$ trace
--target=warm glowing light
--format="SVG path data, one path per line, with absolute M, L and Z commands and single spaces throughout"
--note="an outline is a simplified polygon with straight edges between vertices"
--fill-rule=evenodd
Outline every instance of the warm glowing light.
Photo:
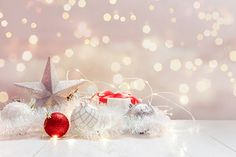
M 3 103 L 7 102 L 9 98 L 8 93 L 3 91 L 1 91 L 0 94 L 0 102 Z
M 57 56 L 53 56 L 52 58 L 52 62 L 55 63 L 59 63 L 61 59 L 60 57 L 56 55 Z
M 218 38 L 215 39 L 215 43 L 218 47 L 219 46 L 223 44 L 223 39 L 218 37 Z
M 152 40 L 148 38 L 145 38 L 142 43 L 143 48 L 147 49 L 152 52 L 156 51 L 157 49 L 157 44 Z
M 228 65 L 224 64 L 223 63 L 220 67 L 220 70 L 224 72 L 228 71 Z
M 176 23 L 176 17 L 172 17 L 171 20 L 172 23 Z
M 64 8 L 65 11 L 70 11 L 71 9 L 71 5 L 69 4 L 64 4 L 63 8 Z
M 204 92 L 208 90 L 210 87 L 211 89 L 211 81 L 208 79 L 201 79 L 203 80 L 198 81 L 196 85 L 196 89 L 200 92 Z
M 37 24 L 33 22 L 32 24 L 31 22 L 31 28 L 34 29 L 37 27 Z
M 212 68 L 216 68 L 218 66 L 218 62 L 216 60 L 213 60 L 209 61 L 209 67 Z
M 24 51 L 22 55 L 22 59 L 26 61 L 30 61 L 32 58 L 32 53 L 29 51 Z
M 89 43 L 90 45 L 90 40 L 89 39 L 85 39 L 84 42 L 84 44 L 88 45 Z
M 157 62 L 158 63 L 155 63 L 153 67 L 156 72 L 160 72 L 162 69 L 162 64 Z
M 16 71 L 21 72 L 23 72 L 26 68 L 25 64 L 23 63 L 18 63 L 16 66 Z
M 209 37 L 211 34 L 212 33 L 208 30 L 206 30 L 203 32 L 204 36 Z
M 115 5 L 117 2 L 117 0 L 109 0 L 109 3 L 113 5 Z
M 202 59 L 200 58 L 196 58 L 194 62 L 196 66 L 201 66 L 203 63 Z
M 231 61 L 236 62 L 236 50 L 234 50 L 229 53 L 229 57 Z
M 127 21 L 126 20 L 126 19 L 123 15 L 121 18 L 120 16 L 120 21 L 123 22 Z
M 187 84 L 183 83 L 184 84 L 180 84 L 179 87 L 179 92 L 185 94 L 189 92 L 189 86 Z
M 151 30 L 150 26 L 146 24 L 147 25 L 144 25 L 142 29 L 143 33 L 144 33 L 148 34 Z
M 58 136 L 57 135 L 53 135 L 52 138 L 53 140 L 57 140 L 58 138 Z
M 193 6 L 195 9 L 199 9 L 200 7 L 201 6 L 199 1 L 195 1 L 193 4 Z
M 111 41 L 110 40 L 109 36 L 103 36 L 102 39 L 103 43 L 107 44 Z
M 189 70 L 192 70 L 194 67 L 194 63 L 193 65 L 192 61 L 187 61 L 185 64 L 185 68 Z
M 74 6 L 76 4 L 76 0 L 68 0 L 68 3 L 72 6 Z
M 5 34 L 6 38 L 11 38 L 12 37 L 12 33 L 10 32 L 6 32 Z
M 188 96 L 184 95 L 182 96 L 180 96 L 179 101 L 182 105 L 187 105 L 189 103 L 189 99 Z
M 21 22 L 24 24 L 25 24 L 29 21 L 25 18 L 22 18 Z
M 153 5 L 149 5 L 148 9 L 151 11 L 155 10 L 155 6 Z
M 179 71 L 181 69 L 182 65 L 180 60 L 178 59 L 173 59 L 172 61 L 171 59 L 170 68 L 171 70 L 175 71 Z
M 58 136 L 57 135 L 53 135 L 51 138 L 51 140 L 52 140 L 54 145 L 56 145 L 58 140 Z
M 114 20 L 119 20 L 120 17 L 119 14 L 114 14 L 113 17 Z
M 78 1 L 78 5 L 80 8 L 84 8 L 86 5 L 86 1 L 84 0 L 80 0 Z
M 124 65 L 130 65 L 132 62 L 131 58 L 129 57 L 123 57 L 122 61 Z
M 0 19 L 4 17 L 2 16 L 4 16 L 2 12 L 0 12 Z
M 57 32 L 56 35 L 58 38 L 62 36 L 63 35 L 59 32 Z
M 135 15 L 133 14 L 130 15 L 130 20 L 135 21 L 137 19 Z
M 0 68 L 4 67 L 5 65 L 5 60 L 0 58 Z
M 68 12 L 63 12 L 62 14 L 62 18 L 65 20 L 69 19 L 70 15 Z
M 232 77 L 233 75 L 233 73 L 232 72 L 228 72 L 227 75 L 228 77 Z
M 1 20 L 1 25 L 2 27 L 6 27 L 8 24 L 9 23 L 5 20 L 3 20 L 2 22 Z
M 169 8 L 169 13 L 172 14 L 173 14 L 175 10 L 173 9 L 175 8 Z
M 65 56 L 69 58 L 73 56 L 74 55 L 74 51 L 71 49 L 66 49 L 65 52 Z
M 33 45 L 36 45 L 38 41 L 38 37 L 35 35 L 31 35 L 28 40 L 29 43 Z
M 109 22 L 110 21 L 112 17 L 109 13 L 105 13 L 103 16 L 104 21 Z
M 46 0 L 44 1 L 48 4 L 51 4 L 55 1 L 53 0 Z
M 235 83 L 235 79 L 234 78 L 230 78 L 230 82 L 233 83 Z
M 145 90 L 144 89 L 146 85 L 144 80 L 142 79 L 138 79 L 134 81 L 133 81 L 131 85 L 133 88 L 139 91 Z
M 120 63 L 117 62 L 113 62 L 111 65 L 111 71 L 114 72 L 119 72 L 121 68 Z

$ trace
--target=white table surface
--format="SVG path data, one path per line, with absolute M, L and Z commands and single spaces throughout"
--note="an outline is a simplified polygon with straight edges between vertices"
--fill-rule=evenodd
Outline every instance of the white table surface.
M 170 124 L 170 131 L 161 137 L 153 138 L 145 138 L 125 137 L 117 139 L 109 140 L 106 139 L 98 141 L 93 141 L 77 139 L 68 139 L 68 138 L 57 140 L 41 139 L 36 137 L 32 138 L 12 140 L 0 140 L 0 157 L 109 157 L 181 157 L 236 157 L 236 121 L 197 121 L 194 123 L 191 121 L 172 121 Z

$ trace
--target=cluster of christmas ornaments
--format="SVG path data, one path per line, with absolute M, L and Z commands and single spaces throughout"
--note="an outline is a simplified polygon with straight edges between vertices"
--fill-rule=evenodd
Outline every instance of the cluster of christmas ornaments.
M 129 133 L 134 134 L 157 135 L 161 135 L 166 122 L 170 119 L 165 113 L 151 106 L 152 105 L 142 103 L 138 98 L 128 93 L 119 92 L 115 93 L 110 91 L 106 91 L 89 96 L 86 99 L 79 96 L 75 99 L 71 99 L 78 91 L 80 87 L 85 81 L 83 80 L 75 80 L 59 81 L 56 76 L 54 68 L 49 57 L 44 73 L 43 77 L 41 82 L 33 82 L 17 83 L 16 85 L 28 91 L 31 95 L 31 98 L 36 102 L 28 104 L 20 101 L 14 101 L 6 105 L 0 113 L 0 137 L 5 136 L 21 135 L 33 133 L 42 133 L 42 124 L 46 133 L 51 137 L 63 137 L 67 132 L 70 135 L 86 138 L 102 137 L 107 136 L 112 137 Z
M 162 111 L 156 110 L 150 105 L 141 103 L 137 98 L 129 94 L 121 93 L 111 93 L 111 91 L 105 91 L 105 92 L 97 94 L 98 98 L 98 103 L 90 103 L 93 101 L 87 101 L 77 100 L 78 105 L 74 108 L 72 113 L 70 117 L 70 123 L 66 116 L 61 113 L 57 112 L 53 113 L 47 117 L 44 123 L 44 128 L 47 134 L 52 137 L 54 136 L 61 137 L 67 132 L 70 125 L 71 134 L 81 136 L 87 138 L 91 136 L 107 136 L 111 137 L 127 133 L 135 134 L 156 135 L 162 135 L 164 127 L 163 126 L 164 121 L 168 121 L 169 119 Z

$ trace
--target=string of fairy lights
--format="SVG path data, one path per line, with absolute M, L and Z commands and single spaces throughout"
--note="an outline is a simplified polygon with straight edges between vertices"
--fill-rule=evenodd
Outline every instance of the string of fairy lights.
M 218 69 L 225 75 L 226 75 L 230 83 L 232 83 L 233 91 L 232 93 L 236 96 L 236 81 L 233 72 L 228 64 L 215 59 L 206 60 L 200 57 L 196 57 L 191 60 L 183 60 L 180 58 L 173 58 L 169 60 L 168 65 L 164 64 L 160 61 L 156 61 L 151 69 L 157 73 L 167 70 L 174 72 L 188 71 L 188 72 L 193 73 L 202 68 L 206 69 L 207 73 L 213 73 Z M 202 42 L 206 39 L 209 38 L 213 39 L 214 46 L 220 46 L 224 44 L 224 40 L 222 36 L 220 36 L 220 32 L 224 26 L 228 26 L 233 24 L 233 16 L 229 13 L 225 13 L 215 10 L 207 11 L 201 10 L 201 5 L 200 1 L 194 1 L 191 6 L 194 10 L 198 19 L 203 22 L 208 23 L 208 27 L 201 32 L 197 33 L 195 38 L 198 42 Z M 80 39 L 83 41 L 82 45 L 90 46 L 94 48 L 98 47 L 102 45 L 112 44 L 112 36 L 106 34 L 100 35 L 96 35 L 91 27 L 84 21 L 79 21 L 73 33 L 73 38 Z M 140 31 L 143 35 L 140 45 L 143 49 L 143 51 L 156 52 L 158 48 L 173 49 L 177 45 L 183 46 L 185 43 L 182 41 L 179 43 L 173 39 L 169 39 L 161 40 L 154 37 L 152 33 L 153 29 L 152 25 L 145 21 Z M 121 60 L 112 62 L 110 65 L 110 70 L 113 74 L 113 84 L 120 84 L 120 87 L 124 90 L 134 89 L 140 91 L 144 90 L 146 86 L 145 84 L 145 80 L 139 79 L 131 83 L 125 82 L 124 77 L 121 72 L 121 68 L 129 67 L 135 61 L 129 56 L 124 56 Z M 81 9 L 85 9 L 89 5 L 86 0 L 67 0 L 63 1 L 49 0 L 41 0 L 42 4 L 50 6 L 55 4 L 61 6 L 62 10 L 61 16 L 60 18 L 69 22 L 72 17 L 70 12 L 73 8 L 77 7 Z M 106 24 L 117 22 L 124 23 L 129 22 L 134 22 L 138 20 L 138 15 L 131 10 L 128 14 L 113 10 L 115 11 L 104 12 L 103 14 L 99 15 L 101 20 Z M 36 31 L 39 27 L 37 21 L 23 16 L 20 20 L 22 25 L 33 31 L 28 37 L 28 44 L 32 46 L 37 46 L 40 41 L 40 35 Z M 15 64 L 15 71 L 19 73 L 23 73 L 27 70 L 27 66 L 26 62 L 29 62 L 34 59 L 34 52 L 30 48 L 25 50 L 21 54 L 21 61 Z M 4 38 L 8 40 L 14 39 L 15 35 L 8 27 L 10 24 L 4 12 L 2 12 L 0 7 L 0 28 L 4 34 Z M 188 83 L 180 83 L 178 91 L 180 95 L 179 102 L 183 105 L 189 105 L 191 88 Z M 59 64 L 62 58 L 73 58 L 77 53 L 72 46 L 65 49 L 63 53 L 57 54 L 52 57 L 52 61 L 56 64 Z M 195 90 L 202 93 L 213 87 L 210 78 L 203 78 L 195 82 Z M 168 11 L 170 16 L 169 19 L 172 24 L 178 23 L 178 19 L 175 14 L 175 8 L 170 7 Z M 9 94 L 5 91 L 0 91 L 0 103 L 6 103 L 9 99 Z M 228 54 L 228 60 L 232 62 L 236 62 L 236 50 L 231 50 Z M 156 5 L 148 0 L 148 10 L 152 12 L 156 11 Z M 8 59 L 0 58 L 0 68 L 4 68 Z M 118 4 L 120 0 L 107 0 L 110 6 L 114 6 Z M 57 38 L 62 38 L 63 34 L 62 32 L 58 31 L 55 36 Z

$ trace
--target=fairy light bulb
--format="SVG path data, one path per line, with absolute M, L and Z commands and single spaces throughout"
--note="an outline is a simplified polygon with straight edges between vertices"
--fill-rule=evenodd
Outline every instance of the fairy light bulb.
M 38 37 L 35 35 L 31 35 L 28 40 L 29 43 L 33 45 L 36 45 L 38 41 Z
M 109 13 L 105 13 L 103 16 L 104 21 L 108 22 L 111 21 L 111 17 L 112 18 L 110 14 Z
M 4 91 L 1 91 L 0 94 L 0 102 L 3 103 L 7 102 L 9 98 L 8 93 Z
M 22 59 L 26 61 L 30 61 L 32 58 L 32 53 L 29 51 L 24 51 L 22 55 Z

